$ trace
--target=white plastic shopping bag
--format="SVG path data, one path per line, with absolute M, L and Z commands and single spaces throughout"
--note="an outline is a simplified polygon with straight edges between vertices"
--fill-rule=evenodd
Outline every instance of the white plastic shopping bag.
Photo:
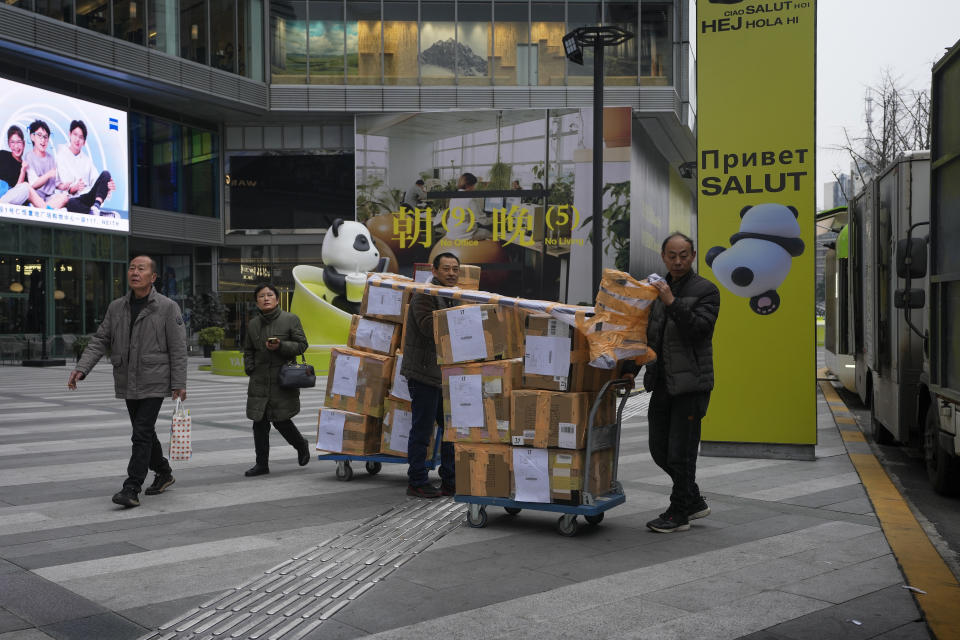
M 171 427 L 171 433 L 169 449 L 169 459 L 173 461 L 186 461 L 190 460 L 192 456 L 191 435 L 191 417 L 188 409 L 185 408 L 181 399 L 177 398 L 172 418 Z

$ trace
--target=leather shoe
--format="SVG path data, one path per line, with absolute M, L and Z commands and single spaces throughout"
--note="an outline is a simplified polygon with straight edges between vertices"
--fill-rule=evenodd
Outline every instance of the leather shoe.
M 268 474 L 269 474 L 269 467 L 256 464 L 245 472 L 245 477 L 251 477 Z
M 310 450 L 308 446 L 305 441 L 301 448 L 298 449 L 298 462 L 299 466 L 304 466 L 308 464 L 311 458 Z

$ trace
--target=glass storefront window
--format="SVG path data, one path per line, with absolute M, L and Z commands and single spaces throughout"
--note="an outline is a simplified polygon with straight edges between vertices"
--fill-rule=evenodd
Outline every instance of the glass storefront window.
M 110 35 L 110 6 L 108 0 L 93 0 L 93 1 L 77 4 L 76 25 L 90 30 Z M 64 7 L 63 12 L 66 17 L 70 12 L 69 8 Z M 43 0 L 39 0 L 38 6 L 43 5 Z M 69 21 L 69 16 L 62 19 Z
M 333 85 L 344 84 L 345 56 L 344 6 L 342 2 L 317 1 L 313 0 L 308 3 L 309 31 L 308 51 L 309 83 L 314 84 Z
M 531 4 L 531 58 L 536 58 L 535 70 L 536 84 L 543 86 L 561 86 L 565 84 L 565 72 L 567 63 L 562 44 L 562 37 L 566 34 L 564 8 L 561 3 L 541 0 L 533 0 Z
M 19 225 L 15 223 L 0 220 L 0 251 L 15 251 L 18 246 L 18 229 Z M 0 279 L 0 291 L 5 284 Z
M 121 261 L 124 265 L 124 272 L 129 258 L 127 254 L 127 237 L 123 235 L 112 235 L 111 237 L 112 251 L 112 259 L 115 261 Z
M 85 236 L 85 258 L 110 260 L 111 246 L 113 238 L 107 235 L 86 233 Z M 121 254 L 120 259 L 124 258 Z
M 208 64 L 208 43 L 207 8 L 204 0 L 182 0 L 180 7 L 180 57 L 203 64 Z
M 380 2 L 356 2 L 352 1 L 347 3 L 347 80 L 348 84 L 369 85 L 381 85 L 381 40 Z
M 673 49 L 671 15 L 671 4 L 667 3 L 657 4 L 644 3 L 641 8 L 640 27 L 640 85 L 668 85 L 672 83 L 673 67 Z
M 211 217 L 219 217 L 219 186 L 218 179 L 219 155 L 217 137 L 212 133 L 187 127 L 183 128 L 182 182 L 181 186 L 184 199 L 182 212 Z
M 491 15 L 492 3 L 488 0 L 460 0 L 457 7 L 457 44 L 456 53 L 457 83 L 461 85 L 490 85 L 491 47 Z
M 211 65 L 216 68 L 236 73 L 237 57 L 234 29 L 236 25 L 235 0 L 209 0 L 211 15 L 217 18 L 211 22 Z
M 619 27 L 633 34 L 633 38 L 618 46 L 609 48 L 605 51 L 604 80 L 605 85 L 637 85 L 639 41 L 638 35 L 639 3 L 635 2 L 608 2 L 604 4 L 605 18 L 604 24 Z
M 82 257 L 82 232 L 69 230 L 54 229 L 54 253 L 61 256 L 70 257 Z
M 238 0 L 238 30 L 237 56 L 238 60 L 238 73 L 256 81 L 263 81 L 263 57 L 264 53 L 263 36 L 263 5 L 262 0 Z
M 593 0 L 568 0 L 568 6 L 567 31 L 571 31 L 577 27 L 594 26 L 599 26 L 601 21 L 600 8 L 600 3 Z M 583 49 L 583 65 L 567 61 L 567 84 L 571 86 L 593 86 L 593 65 L 594 55 L 591 46 Z M 605 50 L 605 55 L 609 52 Z
M 418 2 L 405 1 L 383 0 L 384 22 L 383 47 L 384 85 L 418 85 L 418 43 L 419 39 L 418 22 Z
M 148 11 L 148 28 L 147 47 L 172 55 L 177 55 L 177 17 L 176 0 L 150 0 L 147 5 Z
M 56 259 L 53 265 L 54 287 L 53 297 L 54 305 L 54 321 L 51 334 L 76 334 L 82 332 L 82 306 L 83 284 L 84 279 L 80 260 L 70 260 Z
M 144 45 L 144 20 L 145 2 L 141 0 L 114 0 L 113 5 L 114 10 L 113 29 L 113 36 L 140 45 Z
M 422 0 L 421 6 L 420 63 L 421 84 L 426 85 L 453 85 L 455 81 L 455 66 L 459 57 L 457 53 L 455 11 L 454 4 L 446 0 Z
M 35 0 L 34 10 L 38 13 L 42 15 L 66 22 L 73 22 L 73 2 L 70 0 Z
M 305 84 L 307 80 L 307 4 L 305 0 L 280 0 L 270 2 L 271 62 L 271 82 L 277 84 Z
M 94 332 L 104 317 L 109 303 L 119 295 L 114 295 L 111 274 L 111 264 L 107 262 L 99 262 L 87 261 L 85 265 L 85 328 L 87 333 Z
M 494 84 L 511 86 L 520 85 L 537 85 L 537 45 L 531 46 L 529 34 L 530 29 L 528 1 L 524 0 L 497 0 L 494 4 L 494 29 L 493 80 Z
M 21 228 L 22 236 L 22 250 L 27 253 L 46 254 L 51 253 L 51 228 L 32 226 L 24 226 Z

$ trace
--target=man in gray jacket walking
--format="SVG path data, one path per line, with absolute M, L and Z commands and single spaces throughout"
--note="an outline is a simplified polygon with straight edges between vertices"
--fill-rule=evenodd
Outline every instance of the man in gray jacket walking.
M 109 306 L 105 317 L 70 376 L 67 387 L 73 391 L 109 348 L 113 368 L 116 398 L 125 399 L 132 426 L 132 451 L 123 488 L 111 498 L 114 503 L 128 508 L 139 506 L 139 494 L 149 469 L 155 472 L 154 482 L 144 491 L 148 495 L 158 494 L 174 483 L 171 469 L 156 434 L 155 424 L 165 396 L 185 400 L 187 363 L 185 329 L 178 305 L 152 288 L 156 277 L 156 263 L 148 256 L 136 256 L 130 263 L 127 275 L 131 293 L 113 301 Z

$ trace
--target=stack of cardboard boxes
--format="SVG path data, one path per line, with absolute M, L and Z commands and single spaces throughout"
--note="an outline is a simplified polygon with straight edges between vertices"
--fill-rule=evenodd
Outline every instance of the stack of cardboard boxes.
M 361 305 L 361 314 L 352 317 L 347 347 L 332 347 L 326 391 L 325 404 L 319 411 L 317 441 L 317 450 L 356 455 L 376 454 L 386 449 L 391 453 L 405 456 L 406 437 L 409 431 L 409 401 L 404 407 L 403 398 L 387 401 L 395 369 L 399 371 L 397 355 L 408 296 L 397 290 L 367 286 Z M 394 450 L 403 445 L 403 454 Z M 389 424 L 389 429 L 383 429 L 382 424 Z M 406 432 L 402 427 L 406 418 Z
M 468 495 L 512 498 L 519 501 L 579 504 L 584 480 L 589 413 L 597 392 L 613 373 L 588 366 L 589 353 L 585 337 L 578 331 L 546 314 L 523 313 L 511 327 L 522 339 L 522 359 L 443 366 L 445 411 L 448 421 L 445 438 L 457 442 L 457 493 Z M 607 493 L 612 480 L 612 449 L 593 452 L 588 487 L 593 494 Z M 472 395 L 482 394 L 485 410 L 483 427 L 475 427 L 456 417 L 453 410 L 459 404 L 463 415 L 464 399 L 472 388 Z M 594 424 L 612 424 L 615 420 L 613 395 L 600 406 Z M 435 322 L 438 341 L 445 353 L 456 338 L 442 334 L 451 323 Z M 508 348 L 519 346 L 516 341 L 507 340 Z M 469 373 L 479 374 L 479 379 L 470 379 Z M 484 335 L 495 334 L 484 326 Z M 490 393 L 503 390 L 503 396 Z M 456 308 L 445 313 L 455 315 Z

